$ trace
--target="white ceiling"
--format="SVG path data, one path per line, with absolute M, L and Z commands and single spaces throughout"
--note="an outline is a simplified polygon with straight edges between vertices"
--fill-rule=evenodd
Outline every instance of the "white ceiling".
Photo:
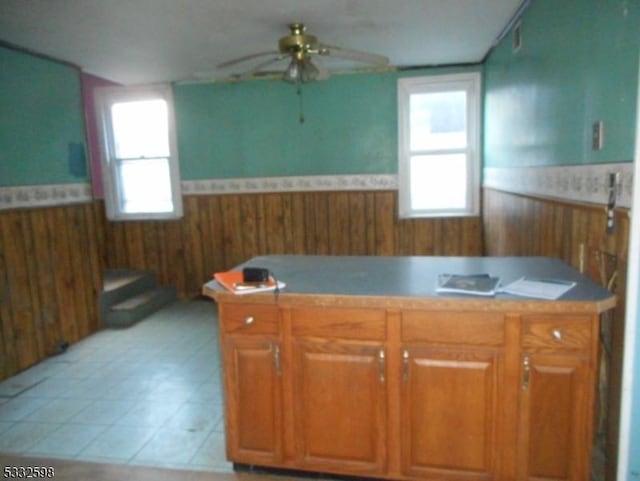
M 0 0 L 0 41 L 77 65 L 86 72 L 123 84 L 197 80 L 204 78 L 219 79 L 251 68 L 251 61 L 233 68 L 219 69 L 215 66 L 227 60 L 257 52 L 277 50 L 277 40 L 288 33 L 287 23 L 305 22 L 308 33 L 315 35 L 323 43 L 388 56 L 393 67 L 411 67 L 480 62 L 522 4 L 522 0 L 146 0 Z M 352 70 L 367 66 L 323 57 L 322 61 L 331 71 Z

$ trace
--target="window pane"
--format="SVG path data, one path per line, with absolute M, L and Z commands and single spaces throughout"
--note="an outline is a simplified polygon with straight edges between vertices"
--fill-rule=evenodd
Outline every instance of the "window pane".
M 467 147 L 466 117 L 466 91 L 450 91 L 448 92 L 441 92 L 414 94 L 410 95 L 410 147 L 411 151 L 424 150 L 457 149 Z
M 173 208 L 169 163 L 168 158 L 157 158 L 155 159 L 133 160 L 121 161 L 119 169 L 122 209 L 124 213 L 163 212 L 171 212 Z
M 112 106 L 112 118 L 115 149 L 116 158 L 169 157 L 168 117 L 167 102 L 161 99 L 154 100 L 117 103 Z
M 410 182 L 411 204 L 415 210 L 425 210 L 442 209 L 447 210 L 467 208 L 467 163 L 465 154 L 443 154 L 441 155 L 426 155 L 412 156 L 410 160 Z

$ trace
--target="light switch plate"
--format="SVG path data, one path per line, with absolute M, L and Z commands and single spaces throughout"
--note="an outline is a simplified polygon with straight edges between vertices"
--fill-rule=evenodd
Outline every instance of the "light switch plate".
M 603 148 L 604 138 L 604 125 L 603 121 L 599 120 L 593 123 L 592 132 L 592 150 L 600 150 Z

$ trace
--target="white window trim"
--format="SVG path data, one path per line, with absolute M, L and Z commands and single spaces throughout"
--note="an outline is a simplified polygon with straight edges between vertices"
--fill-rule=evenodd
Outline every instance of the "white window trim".
M 399 218 L 438 217 L 478 216 L 480 212 L 480 175 L 481 167 L 480 144 L 481 120 L 481 74 L 477 72 L 440 75 L 422 77 L 410 77 L 398 79 L 398 168 Z M 467 178 L 467 206 L 463 209 L 415 209 L 411 207 L 410 190 L 410 159 L 411 155 L 410 146 L 409 101 L 411 94 L 429 92 L 447 91 L 454 89 L 466 89 L 468 97 L 467 109 L 468 141 L 468 169 L 469 174 Z
M 161 220 L 182 218 L 183 212 L 180 175 L 175 118 L 175 113 L 172 86 L 163 84 L 131 87 L 97 87 L 94 93 L 97 121 L 100 138 L 100 151 L 105 203 L 107 218 L 114 221 L 129 220 Z M 112 156 L 113 136 L 110 117 L 111 105 L 120 102 L 157 99 L 161 98 L 167 102 L 169 135 L 169 166 L 173 207 L 173 211 L 167 212 L 129 213 L 123 212 L 118 202 L 117 168 L 111 160 Z

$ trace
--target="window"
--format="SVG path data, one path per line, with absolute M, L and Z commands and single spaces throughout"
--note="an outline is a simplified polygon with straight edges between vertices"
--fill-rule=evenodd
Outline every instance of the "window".
M 146 87 L 119 87 L 97 88 L 95 94 L 99 128 L 102 142 L 102 167 L 107 217 L 112 220 L 166 219 L 182 217 L 182 201 L 180 191 L 179 172 L 173 109 L 173 98 L 170 86 L 150 86 Z
M 399 216 L 403 218 L 414 217 L 479 215 L 480 154 L 479 150 L 480 100 L 480 73 L 466 73 L 460 74 L 405 78 L 398 79 L 399 165 Z

